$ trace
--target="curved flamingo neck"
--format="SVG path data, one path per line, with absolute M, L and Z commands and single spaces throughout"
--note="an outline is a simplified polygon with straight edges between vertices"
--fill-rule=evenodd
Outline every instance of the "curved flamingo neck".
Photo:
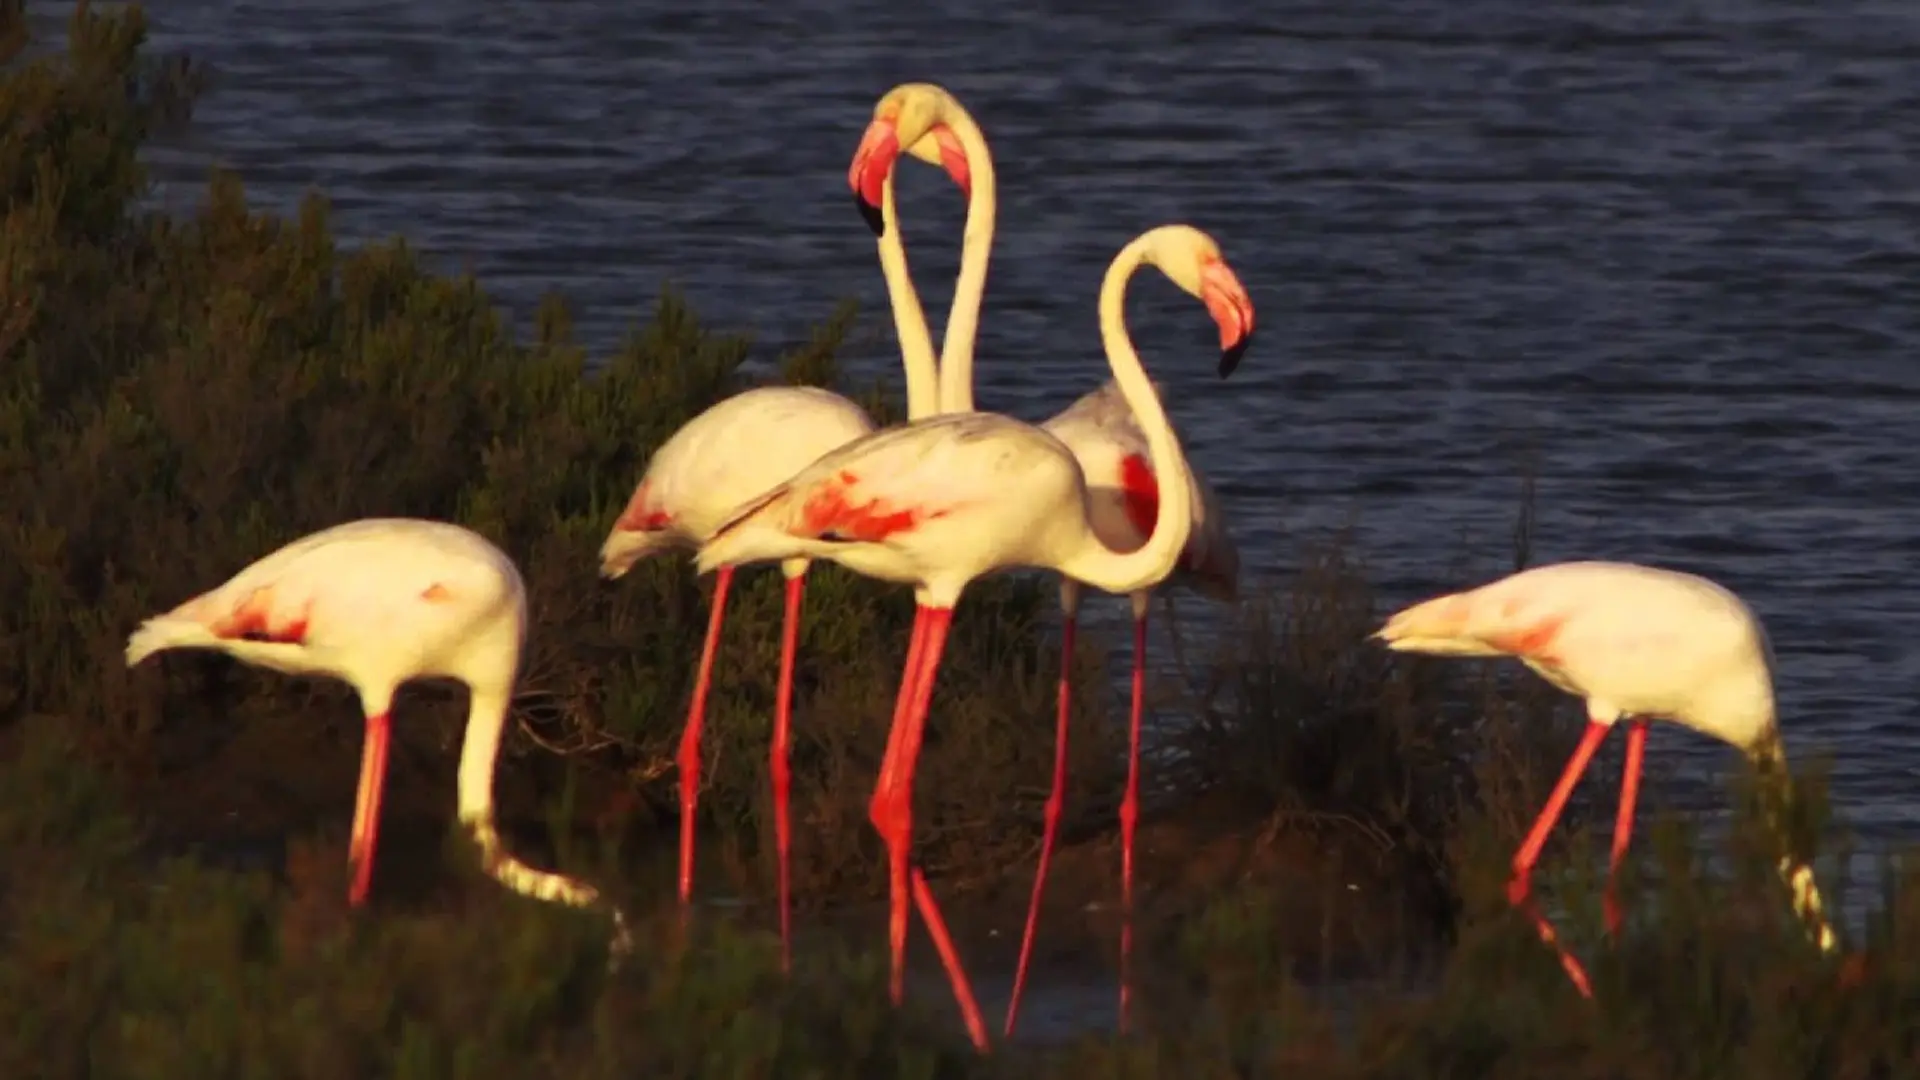
M 494 815 L 493 783 L 498 753 L 511 699 L 512 672 L 501 687 L 482 684 L 469 684 L 470 708 L 460 756 L 457 783 L 457 817 L 464 823 L 491 823 Z
M 956 105 L 948 110 L 944 119 L 965 151 L 970 177 L 970 191 L 959 270 L 942 343 L 939 377 L 940 411 L 949 413 L 975 411 L 973 365 L 980 310 L 982 305 L 996 223 L 997 199 L 995 168 L 984 135 L 972 117 Z
M 895 170 L 889 169 L 882 187 L 882 205 L 883 231 L 877 242 L 879 255 L 904 364 L 909 421 L 933 415 L 940 411 L 940 392 L 938 364 L 926 318 L 911 276 L 898 219 L 894 180 Z
M 1154 527 L 1146 543 L 1131 553 L 1119 554 L 1107 548 L 1089 528 L 1082 548 L 1057 568 L 1067 576 L 1110 593 L 1125 594 L 1160 583 L 1174 568 L 1192 530 L 1192 480 L 1178 442 L 1158 396 L 1125 328 L 1124 311 L 1126 291 L 1133 275 L 1151 256 L 1144 236 L 1127 245 L 1112 261 L 1103 281 L 1098 304 L 1102 340 L 1117 387 L 1143 431 L 1160 490 Z

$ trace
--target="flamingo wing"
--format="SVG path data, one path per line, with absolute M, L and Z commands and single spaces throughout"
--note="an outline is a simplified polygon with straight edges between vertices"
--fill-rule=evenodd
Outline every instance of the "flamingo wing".
M 787 481 L 735 510 L 717 532 L 717 537 L 749 523 L 772 525 L 797 537 L 858 542 L 879 542 L 922 521 L 946 516 L 953 508 L 1007 492 L 1007 484 L 1020 470 L 1021 448 L 1035 429 L 993 414 L 975 413 L 938 417 L 885 430 L 831 452 Z

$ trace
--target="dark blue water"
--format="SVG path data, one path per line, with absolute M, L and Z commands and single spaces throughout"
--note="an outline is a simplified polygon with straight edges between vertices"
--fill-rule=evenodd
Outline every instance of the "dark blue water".
M 884 329 L 885 297 L 870 238 L 848 201 L 844 170 L 879 93 L 905 79 L 942 82 L 981 120 L 997 157 L 1002 207 L 980 350 L 981 406 L 1039 421 L 1103 379 L 1092 307 L 1099 275 L 1120 245 L 1147 226 L 1183 219 L 1215 233 L 1258 303 L 1263 337 L 1233 385 L 1215 380 L 1204 313 L 1166 284 L 1142 278 L 1130 316 L 1143 354 L 1168 389 L 1194 461 L 1222 489 L 1250 581 L 1284 582 L 1303 540 L 1355 523 L 1359 545 L 1393 601 L 1473 582 L 1446 575 L 1467 552 L 1485 576 L 1500 572 L 1524 471 L 1539 478 L 1535 561 L 1604 556 L 1674 566 L 1714 576 L 1747 597 L 1771 629 L 1790 747 L 1835 755 L 1834 797 L 1853 825 L 1880 842 L 1920 837 L 1916 708 L 1920 467 L 1920 7 L 1894 2 L 1460 0 L 1121 5 L 718 1 L 674 13 L 602 0 L 171 2 L 153 8 L 156 44 L 210 61 L 217 81 L 191 134 L 153 154 L 168 202 L 191 206 L 210 163 L 237 168 L 260 203 L 284 209 L 318 187 L 351 239 L 403 233 L 450 269 L 472 268 L 509 310 L 525 315 L 546 289 L 570 295 L 590 341 L 608 347 L 674 282 L 710 320 L 776 341 L 798 334 L 849 295 Z M 909 165 L 901 187 L 912 257 L 937 330 L 955 268 L 963 199 L 937 171 Z M 1703 800 L 1718 799 L 1727 750 L 1664 728 L 1653 752 L 1678 756 Z M 865 375 L 898 362 L 875 345 Z

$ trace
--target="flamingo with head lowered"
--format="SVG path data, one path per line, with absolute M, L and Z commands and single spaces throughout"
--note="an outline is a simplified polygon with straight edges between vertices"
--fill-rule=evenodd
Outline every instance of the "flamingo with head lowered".
M 655 451 L 640 482 L 604 542 L 600 552 L 602 576 L 611 580 L 626 574 L 638 560 L 664 552 L 696 548 L 710 539 L 728 511 L 788 478 L 801 465 L 875 430 L 869 417 L 849 399 L 820 388 L 775 386 L 752 389 L 715 404 L 681 427 Z M 790 964 L 789 805 L 789 750 L 793 675 L 807 558 L 783 560 L 786 587 L 775 716 L 769 755 L 774 804 L 783 964 Z M 677 761 L 680 779 L 681 833 L 678 891 L 683 917 L 691 901 L 703 723 L 733 570 L 719 572 Z M 933 414 L 937 397 L 936 362 L 928 338 L 921 310 L 893 305 L 903 350 L 909 417 L 916 418 Z M 905 253 L 897 238 L 879 243 L 883 271 L 890 277 L 905 273 Z M 935 132 L 928 141 L 950 147 L 953 137 Z M 954 178 L 964 187 L 968 183 L 963 165 L 956 164 Z M 892 191 L 885 192 L 886 213 L 892 213 Z M 901 319 L 918 321 L 918 335 Z
M 1555 687 L 1585 699 L 1590 723 L 1555 789 L 1514 859 L 1508 901 L 1531 917 L 1542 940 L 1559 953 L 1563 966 L 1581 994 L 1592 995 L 1580 962 L 1561 946 L 1551 925 L 1531 904 L 1531 875 L 1552 828 L 1603 739 L 1620 720 L 1627 720 L 1627 748 L 1604 909 L 1609 931 L 1617 933 L 1620 920 L 1613 881 L 1628 848 L 1650 718 L 1664 718 L 1741 748 L 1764 781 L 1767 810 L 1779 829 L 1791 783 L 1781 745 L 1771 675 L 1771 651 L 1763 629 L 1746 604 L 1725 588 L 1695 575 L 1632 564 L 1595 561 L 1563 563 L 1532 568 L 1475 589 L 1441 596 L 1396 612 L 1374 636 L 1394 651 L 1449 656 L 1515 656 Z M 1779 869 L 1789 888 L 1794 909 L 1824 953 L 1838 948 L 1811 869 L 1782 836 Z
M 886 277 L 904 352 L 931 354 L 932 346 L 920 302 L 906 266 L 892 203 L 893 166 L 903 146 L 914 156 L 943 166 L 970 195 L 960 265 L 940 358 L 940 412 L 973 411 L 973 356 L 995 224 L 996 204 L 995 169 L 982 131 L 951 93 L 933 84 L 908 82 L 883 95 L 851 165 L 849 180 L 863 216 L 879 235 L 885 264 L 889 236 L 897 239 Z M 1143 430 L 1116 383 L 1108 382 L 1042 425 L 1072 451 L 1089 485 L 1092 527 L 1105 545 L 1130 552 L 1146 542 L 1158 516 L 1159 487 Z M 1068 576 L 1061 583 L 1063 626 L 1053 785 L 1045 807 L 1043 840 L 1004 1030 L 1013 1034 L 1032 950 L 1046 877 L 1064 802 L 1071 664 L 1081 583 Z M 1139 812 L 1140 748 L 1145 689 L 1146 623 L 1151 589 L 1130 593 L 1134 617 L 1128 775 L 1120 812 L 1122 863 L 1120 1021 L 1123 1032 L 1128 1019 L 1134 838 Z M 1237 597 L 1238 553 L 1224 525 L 1220 501 L 1203 476 L 1193 470 L 1192 531 L 1172 579 L 1211 598 L 1231 602 Z M 1250 304 L 1243 313 L 1248 333 L 1253 328 Z M 1221 376 L 1232 373 L 1231 362 L 1221 364 Z
M 485 871 L 510 889 L 534 898 L 582 907 L 600 902 L 598 890 L 567 876 L 533 869 L 506 852 L 494 823 L 493 774 L 525 636 L 526 613 L 523 581 L 511 560 L 481 536 L 449 523 L 408 519 L 370 519 L 335 526 L 293 542 L 249 566 L 216 588 L 146 621 L 129 638 L 125 656 L 130 667 L 165 649 L 219 650 L 246 664 L 298 675 L 330 675 L 344 680 L 358 692 L 367 722 L 349 854 L 353 873 L 348 902 L 359 907 L 369 892 L 388 754 L 391 703 L 399 685 L 417 678 L 450 678 L 466 684 L 471 701 L 458 772 L 458 816 L 478 846 Z M 614 910 L 616 953 L 629 947 L 623 918 Z
M 1128 404 L 1140 415 L 1157 472 L 1168 489 L 1149 540 L 1133 552 L 1117 552 L 1102 542 L 1092 526 L 1088 483 L 1070 448 L 1044 429 L 989 412 L 944 415 L 877 432 L 823 457 L 790 480 L 738 510 L 696 555 L 701 573 L 753 562 L 805 557 L 829 559 L 866 576 L 915 585 L 918 608 L 893 724 L 869 813 L 889 852 L 891 897 L 892 998 L 902 997 L 908 892 L 926 919 L 977 1047 L 988 1045 L 970 987 L 924 878 L 909 869 L 913 778 L 935 677 L 955 604 L 970 581 L 997 569 L 1023 567 L 1049 569 L 1118 594 L 1149 587 L 1173 572 L 1191 526 L 1190 480 L 1178 441 L 1124 328 L 1126 283 L 1141 265 L 1153 264 L 1184 290 L 1204 300 L 1219 322 L 1229 363 L 1245 348 L 1251 322 L 1245 291 L 1211 238 L 1194 228 L 1175 225 L 1150 230 L 1125 246 L 1110 266 L 1099 296 L 1100 325 L 1109 363 Z

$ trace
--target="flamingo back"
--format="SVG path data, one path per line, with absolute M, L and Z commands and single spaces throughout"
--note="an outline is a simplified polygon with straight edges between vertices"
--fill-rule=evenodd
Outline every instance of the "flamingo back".
M 1746 748 L 1774 729 L 1769 651 L 1764 632 L 1746 605 L 1724 587 L 1690 574 L 1625 563 L 1573 562 L 1533 568 L 1472 590 L 1435 598 L 1396 613 L 1376 635 L 1395 650 L 1443 655 L 1516 656 L 1560 687 L 1588 699 L 1594 718 L 1608 723 L 1622 715 L 1665 717 Z
M 387 693 L 412 676 L 446 676 L 471 684 L 511 686 L 525 627 L 524 587 L 514 563 L 484 538 L 452 524 L 408 519 L 370 519 L 337 526 L 303 538 L 259 560 L 220 585 L 143 624 L 128 641 L 130 665 L 163 648 L 218 648 L 247 663 L 287 672 L 338 675 L 365 691 Z
M 869 576 L 902 583 L 961 582 L 1005 566 L 1041 566 L 1085 534 L 1085 485 L 1070 450 L 1047 432 L 995 413 L 947 414 L 881 431 L 824 456 L 780 486 L 734 511 L 698 555 L 700 571 L 748 562 L 797 557 L 827 558 Z
M 873 432 L 872 422 L 858 406 L 841 396 L 817 387 L 779 387 L 751 389 L 714 405 L 677 430 L 653 455 L 642 479 L 600 550 L 603 576 L 619 577 L 640 559 L 663 551 L 696 547 L 710 539 L 732 509 L 778 485 L 820 456 Z

